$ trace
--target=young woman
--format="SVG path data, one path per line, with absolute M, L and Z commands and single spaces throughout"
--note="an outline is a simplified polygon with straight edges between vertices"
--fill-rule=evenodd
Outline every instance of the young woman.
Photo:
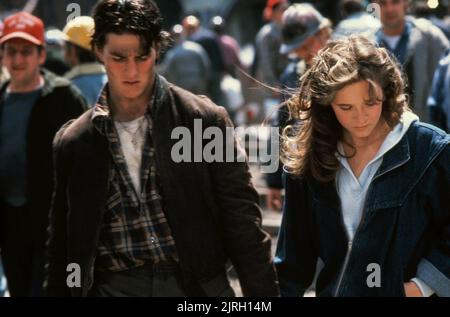
M 301 124 L 288 127 L 283 131 L 283 159 L 286 171 L 284 178 L 286 193 L 283 218 L 279 236 L 276 259 L 281 289 L 284 296 L 301 296 L 313 281 L 319 260 L 323 263 L 316 282 L 316 296 L 430 296 L 434 294 L 450 297 L 450 135 L 432 126 L 418 122 L 419 118 L 409 110 L 402 75 L 394 61 L 385 49 L 377 47 L 364 37 L 352 37 L 327 44 L 314 59 L 311 67 L 301 80 L 302 84 L 297 95 L 293 96 L 289 103 L 290 115 Z

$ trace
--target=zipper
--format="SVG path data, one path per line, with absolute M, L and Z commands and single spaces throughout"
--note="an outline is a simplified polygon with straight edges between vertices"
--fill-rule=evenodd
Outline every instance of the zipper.
M 375 180 L 381 176 L 405 164 L 408 160 L 408 159 L 401 162 L 380 174 L 376 175 L 372 180 L 368 190 L 365 198 L 363 212 L 361 220 L 354 235 L 353 240 L 350 240 L 347 234 L 348 243 L 347 251 L 343 266 L 341 270 L 340 276 L 336 287 L 333 296 L 336 297 L 339 293 L 342 282 L 346 271 L 353 246 L 359 231 L 363 223 L 366 213 L 366 209 L 367 199 L 372 188 L 373 182 Z M 347 233 L 345 226 L 343 220 L 343 215 L 341 209 L 341 224 L 345 232 Z
M 371 183 L 368 189 L 367 194 L 364 201 L 362 217 L 355 233 L 352 241 L 348 235 L 347 230 L 344 223 L 342 211 L 341 209 L 341 224 L 347 236 L 348 242 L 348 244 L 346 256 L 344 260 L 344 263 L 341 270 L 340 277 L 336 286 L 335 291 L 333 295 L 335 297 L 337 297 L 338 293 L 339 293 L 342 282 L 344 278 L 345 274 L 349 261 L 352 249 L 353 249 L 354 242 L 363 223 L 365 218 L 366 212 L 367 196 L 368 198 L 372 187 L 372 183 L 375 178 L 374 178 Z
M 346 257 L 345 255 L 344 263 L 339 277 L 339 278 L 335 291 L 334 295 L 332 296 L 337 297 L 338 292 L 344 276 L 345 270 L 348 264 L 349 258 L 352 250 L 352 246 L 353 242 L 351 241 L 348 242 Z

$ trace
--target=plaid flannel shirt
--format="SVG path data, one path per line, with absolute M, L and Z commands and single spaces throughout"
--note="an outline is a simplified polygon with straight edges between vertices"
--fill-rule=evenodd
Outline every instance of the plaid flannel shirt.
M 155 161 L 155 153 L 152 136 L 152 123 L 151 110 L 160 101 L 164 91 L 160 86 L 160 80 L 156 77 L 153 97 L 150 102 L 145 116 L 148 121 L 148 127 L 143 148 L 140 176 L 142 187 L 141 193 L 137 193 L 133 185 L 121 147 L 119 138 L 109 111 L 108 100 L 108 85 L 104 89 L 94 110 L 92 118 L 94 125 L 108 140 L 113 163 L 109 173 L 109 188 L 95 266 L 97 271 L 121 271 L 144 265 L 146 262 L 157 263 L 164 261 L 178 261 L 178 257 L 170 227 L 163 209 L 163 200 L 160 194 L 160 183 Z

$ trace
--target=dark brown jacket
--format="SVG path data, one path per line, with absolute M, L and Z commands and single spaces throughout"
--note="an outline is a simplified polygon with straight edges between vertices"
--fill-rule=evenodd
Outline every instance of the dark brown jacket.
M 171 158 L 172 147 L 180 140 L 170 138 L 175 127 L 186 127 L 194 136 L 194 119 L 202 119 L 203 131 L 209 126 L 215 126 L 224 131 L 226 127 L 232 125 L 225 110 L 204 97 L 199 97 L 168 83 L 161 77 L 166 94 L 162 101 L 153 111 L 153 137 L 155 141 L 156 161 L 161 177 L 161 185 L 166 214 L 176 243 L 186 289 L 188 296 L 219 296 L 229 285 L 226 275 L 226 263 L 230 259 L 239 276 L 244 295 L 251 296 L 277 296 L 279 292 L 270 250 L 271 238 L 261 229 L 261 211 L 258 205 L 258 196 L 252 185 L 247 163 L 175 163 Z M 54 152 L 57 180 L 57 186 L 51 216 L 49 250 L 48 294 L 52 296 L 87 296 L 92 282 L 94 263 L 108 187 L 108 174 L 112 161 L 106 140 L 94 127 L 91 120 L 92 110 L 59 130 L 54 142 Z M 81 268 L 81 288 L 69 289 L 66 285 L 68 263 L 78 263 Z M 233 141 L 236 153 L 243 150 Z
M 30 211 L 32 227 L 31 237 L 35 251 L 39 256 L 45 254 L 45 243 L 47 239 L 46 229 L 48 225 L 48 218 L 53 188 L 52 140 L 57 132 L 66 122 L 79 116 L 87 109 L 85 100 L 78 90 L 73 87 L 68 80 L 57 76 L 43 69 L 44 83 L 41 94 L 37 99 L 30 116 L 27 128 L 26 166 L 27 170 L 27 204 Z M 10 81 L 4 83 L 0 89 L 0 100 L 2 100 Z M 42 275 L 43 267 L 38 274 Z M 0 116 L 2 105 L 0 102 Z

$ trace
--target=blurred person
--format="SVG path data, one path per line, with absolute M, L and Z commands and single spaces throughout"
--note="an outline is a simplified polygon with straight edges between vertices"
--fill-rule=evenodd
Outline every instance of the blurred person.
M 0 88 L 3 83 L 9 79 L 9 75 L 5 67 L 3 67 L 2 61 L 3 51 L 1 46 L 0 48 Z M 6 291 L 6 279 L 4 275 L 3 264 L 2 266 L 1 256 L 0 257 L 0 297 L 3 297 Z M 0 38 L 1 38 L 3 31 L 3 24 L 1 20 L 0 22 Z M 1 250 L 0 249 L 0 254 L 1 254 Z M 1 248 L 1 244 L 0 242 L 0 246 Z
M 197 43 L 202 46 L 208 55 L 211 67 L 211 71 L 209 92 L 209 96 L 217 105 L 224 105 L 224 97 L 220 86 L 225 70 L 225 65 L 220 45 L 212 31 L 201 26 L 200 20 L 196 17 L 192 15 L 183 18 L 182 25 L 185 33 L 186 39 Z
M 8 284 L 8 288 L 11 296 L 43 296 L 46 231 L 53 185 L 52 141 L 56 132 L 65 122 L 78 116 L 85 110 L 85 102 L 81 95 L 65 80 L 41 68 L 46 58 L 44 31 L 44 23 L 38 18 L 23 11 L 5 18 L 3 35 L 0 39 L 0 44 L 3 51 L 3 62 L 10 74 L 10 79 L 0 87 L 0 241 L 1 255 Z
M 244 103 L 244 97 L 242 91 L 242 82 L 241 84 L 242 75 L 241 71 L 244 67 L 240 59 L 240 48 L 238 43 L 232 36 L 225 34 L 225 20 L 220 16 L 214 16 L 210 22 L 210 27 L 214 32 L 221 49 L 225 65 L 225 73 L 221 81 L 221 90 L 223 94 L 225 102 L 224 104 L 233 121 L 238 111 L 241 110 Z
M 240 48 L 238 42 L 231 36 L 225 33 L 225 22 L 222 16 L 214 16 L 211 20 L 211 28 L 215 33 L 218 41 L 220 45 L 222 51 L 222 55 L 224 59 L 225 69 L 227 73 L 236 78 L 237 78 L 237 68 L 243 69 L 243 66 L 240 60 Z
M 64 55 L 64 39 L 61 31 L 55 28 L 50 28 L 45 32 L 46 54 L 46 59 L 43 66 L 46 69 L 59 76 L 63 76 L 70 69 L 69 65 L 65 62 Z
M 99 60 L 103 62 L 108 76 L 108 82 L 95 107 L 76 120 L 65 125 L 58 133 L 54 142 L 56 177 L 57 182 L 50 219 L 49 258 L 47 292 L 49 296 L 95 296 L 99 297 L 120 296 L 235 296 L 226 275 L 228 259 L 234 265 L 240 281 L 244 296 L 275 296 L 279 293 L 271 253 L 271 238 L 261 227 L 261 211 L 258 205 L 258 195 L 253 186 L 247 163 L 236 161 L 237 156 L 245 155 L 237 140 L 233 139 L 227 144 L 234 151 L 233 162 L 176 162 L 171 154 L 176 141 L 170 137 L 175 128 L 182 129 L 194 136 L 194 120 L 203 120 L 202 134 L 209 127 L 217 127 L 222 131 L 232 126 L 226 111 L 203 96 L 197 96 L 168 82 L 155 72 L 155 62 L 167 43 L 167 34 L 161 30 L 161 18 L 158 7 L 152 0 L 100 0 L 94 10 L 95 32 L 93 36 L 93 46 Z M 81 269 L 81 286 L 69 288 L 66 282 L 68 274 L 66 268 L 69 263 L 78 263 Z
M 271 87 L 279 88 L 279 79 L 288 62 L 286 55 L 280 54 L 280 49 L 282 38 L 281 30 L 283 13 L 289 5 L 288 0 L 268 0 L 263 14 L 265 20 L 269 22 L 264 25 L 256 35 L 255 52 L 255 61 L 253 66 L 254 70 L 254 76 L 263 83 Z M 270 93 L 267 97 L 277 97 L 276 94 Z
M 9 74 L 7 70 L 3 65 L 2 59 L 3 55 L 3 50 L 1 46 L 0 48 L 0 86 L 9 79 Z M 3 33 L 3 24 L 1 20 L 0 23 L 0 39 Z
M 176 45 L 167 52 L 163 61 L 159 66 L 158 70 L 168 81 L 195 94 L 208 95 L 208 91 L 211 73 L 211 66 L 208 55 L 202 47 L 197 43 L 183 38 L 183 28 L 180 24 L 173 26 L 171 34 Z
M 394 59 L 385 48 L 380 48 L 363 36 L 352 36 L 327 44 L 315 57 L 300 86 L 289 101 L 290 112 L 301 125 L 292 125 L 283 132 L 283 157 L 286 173 L 283 178 L 286 192 L 275 262 L 279 276 L 282 296 L 302 296 L 315 277 L 318 258 L 322 259 L 323 267 L 318 273 L 316 297 L 407 297 L 450 296 L 450 256 L 449 252 L 450 208 L 448 197 L 450 186 L 450 135 L 430 125 L 419 122 L 419 118 L 410 111 L 401 72 Z
M 3 50 L 1 46 L 0 49 L 0 85 L 4 84 L 2 83 L 9 79 L 9 74 L 6 68 L 6 67 L 3 66 L 2 60 L 3 54 Z M 0 39 L 3 33 L 3 23 L 0 19 Z
M 373 38 L 374 34 L 381 26 L 379 19 L 374 18 L 371 14 L 367 13 L 364 5 L 366 1 L 360 0 L 340 0 L 340 9 L 343 20 L 337 24 L 332 35 L 333 39 L 337 39 L 348 36 L 360 34 L 368 37 L 369 38 Z
M 436 13 L 436 9 L 429 8 L 427 1 L 416 0 L 412 2 L 412 11 L 413 15 L 417 18 L 424 18 L 430 21 L 444 33 L 450 41 L 450 26 L 442 19 L 438 17 Z M 443 5 L 442 3 L 439 5 Z
M 450 50 L 448 50 L 439 63 L 434 76 L 430 95 L 427 103 L 430 123 L 450 133 L 450 61 Z
M 445 50 L 449 48 L 449 42 L 441 30 L 425 19 L 416 19 L 406 15 L 409 4 L 409 0 L 379 0 L 374 1 L 380 5 L 382 27 L 377 32 L 375 36 L 378 43 L 392 52 L 402 66 L 408 80 L 407 86 L 411 101 L 410 106 L 423 122 L 429 122 L 426 103 L 430 92 L 433 76 L 441 56 Z
M 317 53 L 327 42 L 330 38 L 332 32 L 331 25 L 331 21 L 324 17 L 311 5 L 307 3 L 290 5 L 282 17 L 282 44 L 280 48 L 280 53 L 289 55 L 291 60 L 282 75 L 280 79 L 281 90 L 286 92 L 282 94 L 280 101 L 281 106 L 278 111 L 276 120 L 273 122 L 273 126 L 279 127 L 281 133 L 287 124 L 289 117 L 288 107 L 285 104 L 290 91 L 299 86 L 299 80 L 309 67 Z M 280 211 L 282 203 L 281 192 L 283 187 L 282 180 L 282 164 L 280 163 L 278 171 L 274 173 L 268 173 L 266 176 L 266 183 L 268 187 L 268 192 L 266 198 L 267 207 L 274 210 Z M 271 143 L 267 144 L 270 148 Z
M 98 98 L 101 91 L 106 83 L 107 78 L 104 66 L 97 62 L 96 57 L 91 48 L 91 39 L 94 29 L 94 20 L 89 16 L 80 16 L 73 19 L 67 23 L 63 30 L 65 38 L 64 56 L 66 61 L 71 67 L 70 71 L 63 76 L 69 80 L 79 89 L 86 100 L 89 107 L 93 107 Z

